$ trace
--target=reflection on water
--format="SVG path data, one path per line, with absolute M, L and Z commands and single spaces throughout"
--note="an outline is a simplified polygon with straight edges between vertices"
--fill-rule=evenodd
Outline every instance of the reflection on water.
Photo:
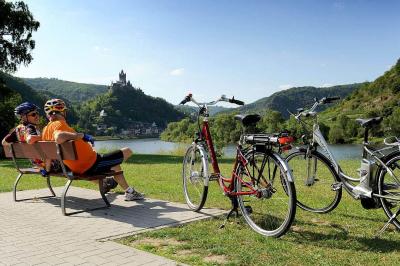
M 165 153 L 176 150 L 186 144 L 169 142 L 163 141 L 159 139 L 155 138 L 151 138 L 149 139 L 141 139 L 123 140 L 119 140 L 95 141 L 95 147 L 94 147 L 96 151 L 107 151 L 119 149 L 124 147 L 128 147 L 133 150 L 134 153 L 147 154 L 156 154 Z
M 132 149 L 134 153 L 149 154 L 155 154 L 172 152 L 182 148 L 184 146 L 188 146 L 188 144 L 169 142 L 163 141 L 159 139 L 154 138 L 150 139 L 143 139 L 123 140 L 119 140 L 97 141 L 95 144 L 95 148 L 97 151 L 112 150 L 119 149 L 123 147 L 128 147 Z M 360 159 L 362 155 L 362 145 L 358 144 L 343 144 L 341 145 L 328 145 L 331 151 L 337 160 L 354 159 Z M 234 157 L 235 155 L 236 147 L 233 143 L 224 149 L 224 153 L 226 157 Z

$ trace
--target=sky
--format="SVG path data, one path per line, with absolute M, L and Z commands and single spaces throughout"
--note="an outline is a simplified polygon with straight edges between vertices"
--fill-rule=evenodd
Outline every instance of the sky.
M 37 47 L 32 52 L 34 59 L 27 67 L 21 66 L 15 74 L 20 77 L 46 77 L 78 82 L 108 85 L 118 79 L 118 74 L 122 68 L 134 86 L 139 87 L 148 95 L 163 98 L 176 105 L 191 91 L 197 101 L 211 101 L 223 94 L 250 103 L 275 92 L 295 86 L 325 86 L 372 81 L 389 69 L 400 57 L 400 1 L 380 1 L 354 0 L 342 1 L 294 0 L 290 1 L 186 0 L 115 0 L 111 1 L 97 0 L 25 0 L 34 16 L 42 25 L 33 35 Z

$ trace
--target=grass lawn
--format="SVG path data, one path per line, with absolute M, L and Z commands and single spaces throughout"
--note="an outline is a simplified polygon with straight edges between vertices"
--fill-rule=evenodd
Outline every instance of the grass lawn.
M 183 226 L 159 230 L 117 240 L 121 243 L 164 256 L 187 264 L 198 265 L 313 265 L 398 265 L 400 260 L 400 235 L 391 225 L 380 238 L 374 238 L 374 234 L 381 228 L 387 219 L 381 209 L 371 210 L 363 209 L 359 201 L 352 200 L 345 192 L 342 200 L 338 207 L 331 213 L 322 215 L 314 214 L 297 209 L 295 221 L 290 231 L 280 239 L 265 238 L 252 231 L 241 218 L 237 220 L 233 219 L 224 229 L 219 229 L 219 225 L 223 222 L 223 217 L 196 222 Z M 179 202 L 184 202 L 181 181 L 181 167 L 182 157 L 170 155 L 134 155 L 123 167 L 129 183 L 133 184 L 135 188 L 146 193 L 147 197 Z M 16 174 L 11 161 L 0 161 L 0 192 L 11 191 Z M 212 183 L 210 189 L 206 207 L 216 207 L 228 209 L 230 205 L 228 199 L 223 196 L 216 183 Z M 46 187 L 45 180 L 36 177 L 23 178 L 20 185 L 20 189 L 30 189 Z M 341 165 L 350 174 L 355 175 L 355 171 L 359 166 L 359 161 L 346 161 Z M 223 173 L 230 174 L 232 159 L 222 159 L 220 167 Z M 65 179 L 53 177 L 52 182 L 55 186 L 64 185 Z M 88 182 L 76 182 L 80 186 L 96 189 L 96 186 Z

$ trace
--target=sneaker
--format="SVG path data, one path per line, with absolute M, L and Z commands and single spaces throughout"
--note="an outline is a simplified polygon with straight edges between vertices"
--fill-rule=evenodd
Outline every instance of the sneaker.
M 134 190 L 132 193 L 130 193 L 126 192 L 125 195 L 125 201 L 126 201 L 143 200 L 144 198 L 144 194 L 138 192 Z
M 112 189 L 116 188 L 118 185 L 118 184 L 112 177 L 108 177 L 104 179 L 103 180 L 103 184 L 104 192 L 107 193 Z

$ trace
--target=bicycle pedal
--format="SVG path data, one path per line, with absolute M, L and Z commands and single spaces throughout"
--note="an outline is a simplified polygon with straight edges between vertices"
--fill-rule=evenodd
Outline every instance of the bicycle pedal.
M 337 191 L 341 189 L 343 185 L 343 183 L 341 182 L 336 182 L 338 183 L 333 183 L 331 186 L 332 191 Z

